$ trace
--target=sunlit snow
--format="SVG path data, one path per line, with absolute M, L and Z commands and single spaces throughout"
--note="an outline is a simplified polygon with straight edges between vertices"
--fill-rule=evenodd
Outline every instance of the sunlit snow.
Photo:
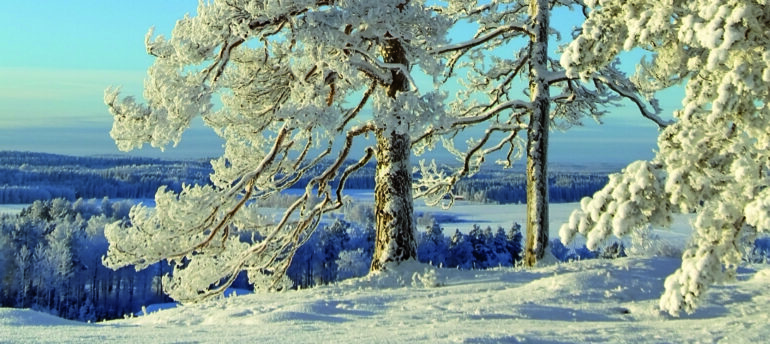
M 682 261 L 674 258 L 624 258 L 615 260 L 594 260 L 548 266 L 531 270 L 499 269 L 488 271 L 469 271 L 434 269 L 418 264 L 409 264 L 398 271 L 306 290 L 238 296 L 153 312 L 146 316 L 89 324 L 63 320 L 31 310 L 0 309 L 0 339 L 12 342 L 76 342 L 89 341 L 162 343 L 167 342 L 333 342 L 338 343 L 381 342 L 467 342 L 471 343 L 530 342 L 562 343 L 567 342 L 760 342 L 770 335 L 768 308 L 770 304 L 770 295 L 764 291 L 770 280 L 770 267 L 740 268 L 737 283 L 711 288 L 702 307 L 693 315 L 672 318 L 656 309 L 664 280 Z
M 710 289 L 703 304 L 694 314 L 673 318 L 657 309 L 665 278 L 681 264 L 681 259 L 664 257 L 632 257 L 613 260 L 593 260 L 544 266 L 531 270 L 508 268 L 479 271 L 437 269 L 421 264 L 407 264 L 394 272 L 344 281 L 337 284 L 296 291 L 239 295 L 187 306 L 151 305 L 146 308 L 149 315 L 91 324 L 65 320 L 32 310 L 0 309 L 0 341 L 50 343 L 94 341 L 119 342 L 261 342 L 288 342 L 297 343 L 315 341 L 340 343 L 379 342 L 467 342 L 471 343 L 528 342 L 560 343 L 565 342 L 760 342 L 770 335 L 769 295 L 765 289 L 770 281 L 770 269 L 765 264 L 740 268 L 737 282 Z M 474 223 L 505 226 L 524 215 L 524 205 L 482 205 L 459 201 L 450 211 L 418 205 L 417 212 L 435 212 L 457 221 L 444 227 L 465 229 Z M 687 217 L 675 218 L 673 230 L 654 230 L 657 234 L 681 249 L 689 232 Z M 550 213 L 554 228 L 567 219 L 575 204 L 552 204 Z

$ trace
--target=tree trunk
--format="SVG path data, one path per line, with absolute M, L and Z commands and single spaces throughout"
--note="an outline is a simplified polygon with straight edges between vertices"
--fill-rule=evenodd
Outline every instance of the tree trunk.
M 408 133 L 402 128 L 408 128 L 408 123 L 403 123 L 396 108 L 389 112 L 375 115 L 391 117 L 377 122 L 386 124 L 376 130 L 376 155 L 377 163 L 375 181 L 375 246 L 370 271 L 382 270 L 387 262 L 399 262 L 416 258 L 415 222 L 413 213 L 412 182 L 410 159 L 411 141 Z M 386 38 L 382 50 L 383 62 L 401 64 L 408 68 L 408 61 L 400 42 L 394 38 Z M 388 97 L 395 99 L 398 92 L 408 89 L 407 77 L 400 71 L 392 70 L 393 81 L 386 89 Z
M 381 270 L 386 262 L 398 262 L 416 258 L 415 229 L 413 214 L 412 185 L 412 179 L 409 162 L 410 152 L 410 141 L 408 135 L 380 130 L 377 133 L 377 164 L 375 182 L 375 212 L 376 230 L 375 249 L 371 267 L 372 271 Z
M 549 128 L 550 96 L 546 77 L 548 69 L 548 37 L 549 17 L 548 0 L 530 0 L 530 14 L 533 20 L 533 27 L 535 34 L 530 45 L 530 93 L 533 106 L 527 136 L 527 230 L 525 248 L 525 264 L 530 267 L 535 265 L 537 261 L 543 258 L 548 241 L 548 209 L 547 156 Z

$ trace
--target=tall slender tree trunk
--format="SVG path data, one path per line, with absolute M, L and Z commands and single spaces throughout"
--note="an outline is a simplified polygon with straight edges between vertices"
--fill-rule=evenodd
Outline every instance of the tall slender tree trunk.
M 530 0 L 530 13 L 533 23 L 534 36 L 530 45 L 530 62 L 529 66 L 530 76 L 530 94 L 533 107 L 528 130 L 527 157 L 527 228 L 524 263 L 528 266 L 534 266 L 538 260 L 543 258 L 548 241 L 548 211 L 547 154 L 548 146 L 550 102 L 549 86 L 546 79 L 548 68 L 548 44 L 549 10 L 547 0 Z
M 387 262 L 399 262 L 416 258 L 415 224 L 413 210 L 411 164 L 410 166 L 411 143 L 410 136 L 402 129 L 408 126 L 398 114 L 398 109 L 391 109 L 390 113 L 377 114 L 389 117 L 379 121 L 386 124 L 376 130 L 376 155 L 377 163 L 375 181 L 375 246 L 370 271 L 382 270 Z M 408 68 L 408 61 L 401 43 L 396 38 L 387 38 L 381 50 L 384 62 L 389 63 L 401 64 Z M 399 71 L 392 71 L 393 81 L 386 90 L 388 97 L 395 99 L 398 92 L 408 89 L 407 77 Z

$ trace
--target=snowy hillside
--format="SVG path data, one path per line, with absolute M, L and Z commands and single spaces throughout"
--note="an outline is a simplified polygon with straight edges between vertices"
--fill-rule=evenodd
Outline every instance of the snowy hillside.
M 505 343 L 530 342 L 560 343 L 589 342 L 717 342 L 736 343 L 761 342 L 770 336 L 770 295 L 765 290 L 770 281 L 770 269 L 765 265 L 740 269 L 737 283 L 711 288 L 705 303 L 694 315 L 673 318 L 656 310 L 657 302 L 662 290 L 662 280 L 680 264 L 680 259 L 662 258 L 626 258 L 614 260 L 594 260 L 549 266 L 529 271 L 510 269 L 483 271 L 434 270 L 422 265 L 407 266 L 400 271 L 307 290 L 239 296 L 156 312 L 144 317 L 90 324 L 67 321 L 29 310 L 0 309 L 0 339 L 11 342 L 166 342 L 278 342 L 293 343 L 316 342 L 391 342 L 395 343 L 428 342 Z

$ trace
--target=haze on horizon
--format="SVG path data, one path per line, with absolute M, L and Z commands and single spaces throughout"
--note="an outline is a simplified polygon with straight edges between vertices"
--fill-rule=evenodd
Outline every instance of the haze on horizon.
M 113 120 L 102 101 L 105 87 L 121 85 L 125 95 L 141 96 L 145 71 L 153 59 L 145 53 L 144 38 L 149 27 L 156 26 L 156 32 L 168 34 L 176 21 L 185 13 L 195 14 L 197 0 L 165 2 L 142 0 L 123 2 L 88 0 L 74 0 L 66 2 L 5 2 L 0 5 L 0 20 L 6 24 L 0 38 L 11 49 L 0 57 L 0 150 L 31 151 L 84 156 L 126 154 L 176 159 L 215 157 L 222 153 L 222 141 L 199 120 L 184 136 L 178 148 L 167 147 L 164 152 L 146 145 L 142 150 L 125 153 L 118 150 L 109 135 Z M 602 126 L 588 119 L 582 127 L 575 127 L 566 132 L 554 132 L 551 137 L 549 160 L 555 163 L 584 164 L 605 163 L 623 165 L 635 160 L 650 159 L 656 146 L 657 128 L 653 123 L 643 119 L 632 106 L 618 108 L 604 117 Z M 668 117 L 679 101 L 673 98 L 660 100 L 665 110 L 663 116 Z M 436 153 L 413 159 L 431 158 L 445 159 L 447 154 Z

